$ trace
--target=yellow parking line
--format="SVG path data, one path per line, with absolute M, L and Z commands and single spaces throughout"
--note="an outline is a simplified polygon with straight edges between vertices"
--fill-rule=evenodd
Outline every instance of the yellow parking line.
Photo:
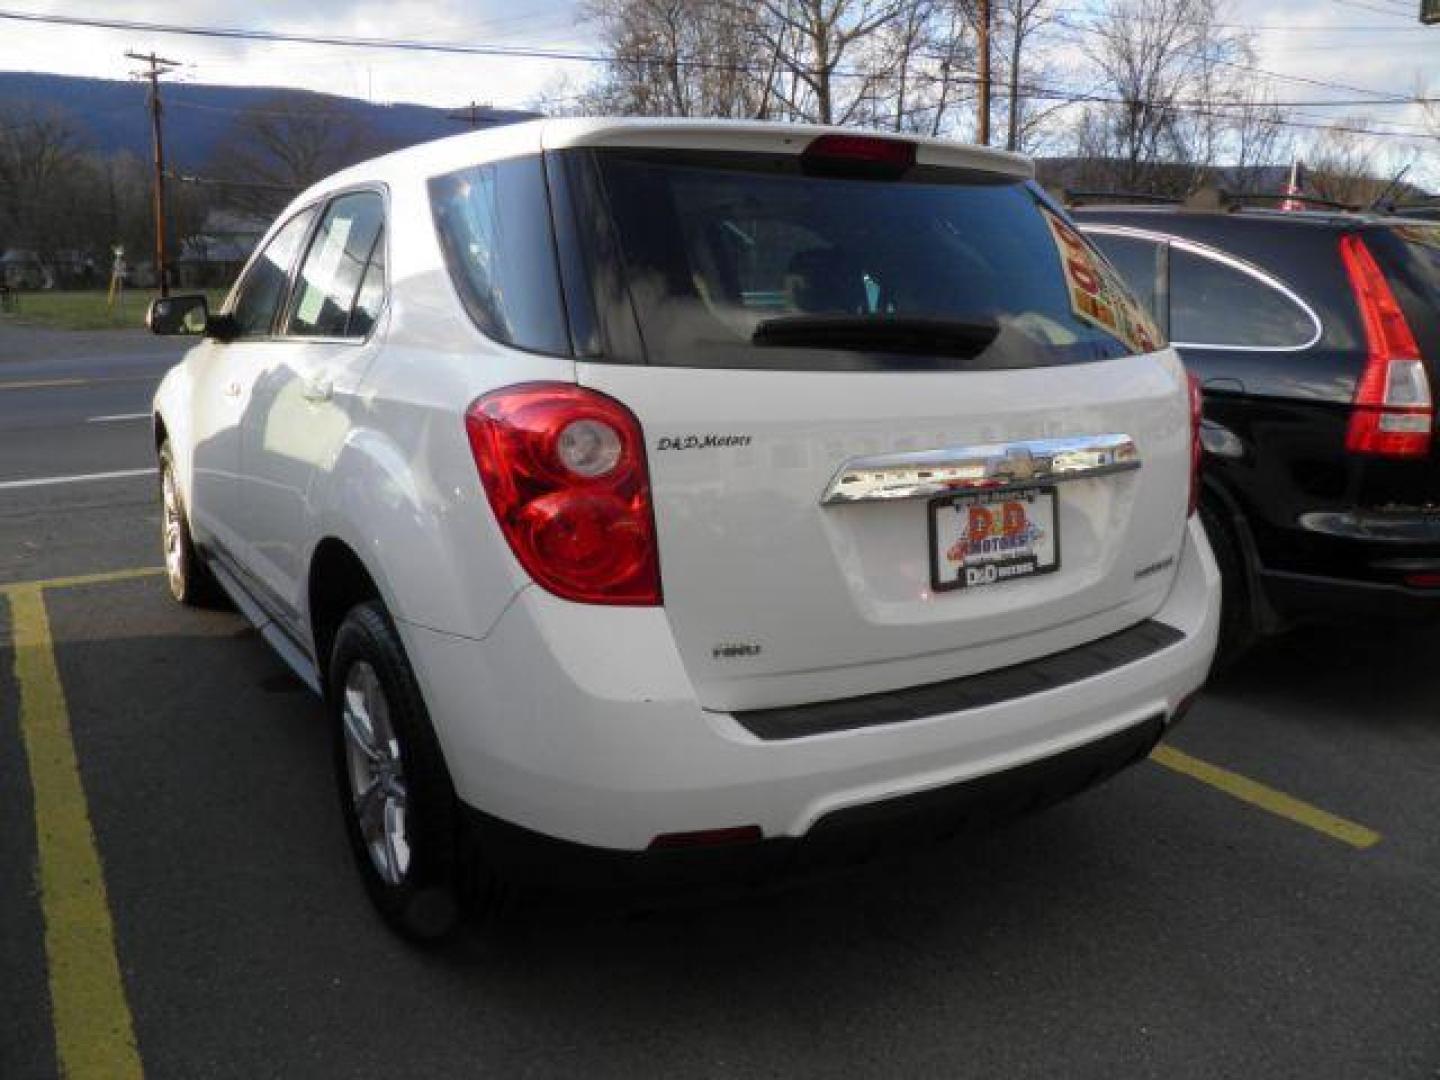
M 56 664 L 43 590 L 34 584 L 4 590 L 11 614 L 21 734 L 27 756 L 35 811 L 41 899 L 57 1060 L 66 1080 L 131 1080 L 143 1074 L 118 962 L 113 928 L 102 869 L 78 767 L 63 690 Z
M 10 583 L 0 583 L 0 595 L 35 589 L 54 589 L 67 588 L 124 581 L 163 574 L 165 570 L 161 567 L 143 567 L 96 573 Z
M 1249 778 L 1196 758 L 1168 745 L 1160 745 L 1151 752 L 1151 759 L 1170 769 L 1216 788 L 1231 796 L 1268 812 L 1314 830 L 1335 840 L 1361 850 L 1372 847 L 1382 839 L 1380 834 L 1364 826 L 1335 815 Z

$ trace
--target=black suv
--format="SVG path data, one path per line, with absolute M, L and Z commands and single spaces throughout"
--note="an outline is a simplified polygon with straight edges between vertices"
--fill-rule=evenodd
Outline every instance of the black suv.
M 1312 616 L 1440 615 L 1440 446 L 1435 439 L 1434 387 L 1440 387 L 1440 223 L 1373 214 L 1259 209 L 1198 210 L 1177 206 L 1111 206 L 1076 209 L 1073 215 L 1148 305 L 1203 388 L 1205 466 L 1201 513 L 1224 578 L 1221 655 L 1232 657 L 1255 636 Z

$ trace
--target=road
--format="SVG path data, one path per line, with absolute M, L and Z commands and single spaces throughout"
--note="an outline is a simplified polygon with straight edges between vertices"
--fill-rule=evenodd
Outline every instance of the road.
M 469 932 L 448 949 L 417 952 L 389 936 L 369 910 L 343 844 L 321 711 L 234 613 L 181 610 L 154 576 L 19 589 L 15 584 L 157 565 L 154 477 L 138 477 L 0 489 L 0 714 L 0 1004 L 0 1078 L 52 1080 L 61 1055 L 97 1054 L 121 1076 L 113 1035 L 55 1006 L 77 987 L 99 996 L 110 978 L 146 1077 L 617 1076 L 1424 1077 L 1440 1076 L 1440 670 L 1440 634 L 1365 628 L 1303 631 L 1268 645 L 1210 688 L 1172 742 L 1177 753 L 1229 770 L 1211 781 L 1150 761 L 1062 807 L 956 846 L 779 892 L 675 908 L 556 901 L 512 913 L 496 937 Z M 0 327 L 0 482 L 148 468 L 153 457 L 144 421 L 101 419 L 140 412 L 174 350 L 142 336 L 22 334 Z M 70 853 L 41 862 L 41 836 L 82 834 L 102 865 L 101 922 L 98 932 L 39 886 L 44 868 L 73 869 Z M 88 819 L 55 802 L 57 765 L 36 747 L 73 751 Z M 1284 800 L 1374 829 L 1379 842 L 1360 849 Z M 35 643 L 37 595 L 47 624 L 44 649 Z M 49 670 L 64 696 L 34 693 Z

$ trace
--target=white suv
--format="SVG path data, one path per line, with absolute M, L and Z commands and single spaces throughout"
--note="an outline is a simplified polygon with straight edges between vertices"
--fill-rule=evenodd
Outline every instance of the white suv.
M 437 935 L 500 880 L 668 874 L 756 864 L 776 870 L 899 842 L 929 840 L 1075 792 L 1145 753 L 1203 683 L 1216 639 L 1218 577 L 1194 511 L 1197 399 L 1180 364 L 1110 268 L 1033 183 L 1026 159 L 951 143 L 760 123 L 569 120 L 534 122 L 430 143 L 348 169 L 301 195 L 273 226 L 218 314 L 194 296 L 155 301 L 151 329 L 204 336 L 160 386 L 155 403 L 169 586 L 180 601 L 200 602 L 218 585 L 330 707 L 343 806 L 363 879 L 391 925 L 412 936 Z

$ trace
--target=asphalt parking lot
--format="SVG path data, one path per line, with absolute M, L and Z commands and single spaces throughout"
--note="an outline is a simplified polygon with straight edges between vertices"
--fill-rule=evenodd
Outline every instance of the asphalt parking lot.
M 344 846 L 320 708 L 234 613 L 182 610 L 148 569 L 158 565 L 158 516 L 144 408 L 174 348 L 136 335 L 41 334 L 0 327 L 0 866 L 0 1078 L 103 1077 L 652 1076 L 1440 1077 L 1440 663 L 1440 633 L 1362 627 L 1306 630 L 1267 645 L 1209 689 L 1163 754 L 1080 799 L 981 839 L 781 892 L 677 908 L 557 903 L 511 913 L 498 938 L 467 934 L 448 949 L 420 953 L 396 941 L 371 913 Z

